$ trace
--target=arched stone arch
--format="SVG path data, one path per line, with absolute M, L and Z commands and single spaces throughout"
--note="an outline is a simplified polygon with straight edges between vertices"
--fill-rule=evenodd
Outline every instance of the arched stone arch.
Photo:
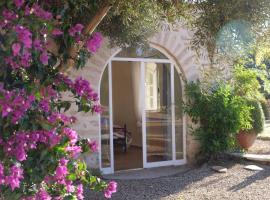
M 170 59 L 175 65 L 179 74 L 184 81 L 190 81 L 195 80 L 199 78 L 199 72 L 201 61 L 197 58 L 196 53 L 189 48 L 190 33 L 186 30 L 182 30 L 177 32 L 162 32 L 158 33 L 149 39 L 150 46 L 160 51 Z M 87 62 L 85 67 L 81 69 L 77 70 L 73 70 L 69 72 L 70 76 L 74 78 L 81 76 L 90 82 L 93 88 L 97 91 L 99 91 L 100 84 L 101 80 L 104 70 L 111 58 L 115 56 L 121 49 L 116 47 L 111 49 L 108 39 L 104 39 L 103 45 L 102 46 L 95 55 L 91 56 Z M 93 139 L 99 141 L 99 116 L 86 113 L 77 113 L 76 109 L 72 107 L 69 113 L 77 117 L 78 121 L 73 127 L 81 136 L 86 138 Z M 88 155 L 83 156 L 91 167 L 98 167 L 100 162 L 98 161 L 99 157 L 98 153 L 94 154 Z M 191 139 L 187 138 L 187 145 L 189 145 Z M 189 154 L 189 150 L 186 152 Z

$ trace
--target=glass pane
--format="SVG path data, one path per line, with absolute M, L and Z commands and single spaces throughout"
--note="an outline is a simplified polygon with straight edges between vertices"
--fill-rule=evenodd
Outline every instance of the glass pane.
M 171 96 L 171 83 L 170 68 L 170 64 L 145 63 L 145 82 L 146 122 L 146 129 L 147 151 L 147 162 L 152 162 L 165 161 L 172 160 L 172 129 Z
M 129 47 L 124 49 L 116 55 L 116 57 L 120 57 L 137 58 L 146 58 L 163 59 L 169 59 L 159 51 L 153 48 L 149 47 L 139 47 L 135 48 L 133 47 Z
M 100 89 L 100 101 L 102 108 L 102 112 L 100 120 L 101 120 L 101 152 L 102 162 L 101 167 L 104 168 L 111 167 L 110 164 L 110 159 L 111 161 L 110 154 L 110 124 L 109 105 L 109 80 L 108 67 L 106 67 L 102 77 Z
M 182 89 L 181 80 L 179 75 L 176 69 L 174 69 L 174 84 L 175 102 L 175 138 L 176 154 L 176 158 L 177 160 L 185 158 L 183 156 L 183 118 L 182 99 Z
M 113 118 L 114 161 L 114 170 L 122 170 L 139 168 L 143 168 L 142 145 L 142 108 L 141 101 L 142 103 L 141 95 L 141 62 L 113 61 L 112 64 L 112 96 Z

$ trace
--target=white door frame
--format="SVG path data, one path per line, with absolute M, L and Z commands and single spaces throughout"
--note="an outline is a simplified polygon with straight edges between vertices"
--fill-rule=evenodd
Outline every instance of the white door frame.
M 179 160 L 176 160 L 175 132 L 175 106 L 174 83 L 174 71 L 175 65 L 168 59 L 160 59 L 138 58 L 130 58 L 114 57 L 109 60 L 108 65 L 109 91 L 109 103 L 110 129 L 109 127 L 110 133 L 110 163 L 111 167 L 106 168 L 102 168 L 101 153 L 100 154 L 100 163 L 101 171 L 105 174 L 109 174 L 114 173 L 114 156 L 113 133 L 113 111 L 112 88 L 112 61 L 121 61 L 140 62 L 141 80 L 140 90 L 143 95 L 141 95 L 142 109 L 143 109 L 142 114 L 142 134 L 143 142 L 142 140 L 143 146 L 143 168 L 148 168 L 165 166 L 176 165 L 181 165 L 186 164 L 186 117 L 183 113 L 183 159 Z M 168 161 L 152 162 L 147 162 L 147 149 L 146 126 L 146 121 L 145 98 L 145 63 L 149 62 L 170 64 L 171 86 L 171 95 L 172 117 L 172 160 Z M 183 90 L 183 81 L 181 77 L 180 78 L 182 86 L 182 92 Z M 101 141 L 100 144 L 101 146 Z

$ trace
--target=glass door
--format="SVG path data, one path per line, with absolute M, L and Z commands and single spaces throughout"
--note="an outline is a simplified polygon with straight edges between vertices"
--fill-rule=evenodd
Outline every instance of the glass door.
M 109 63 L 106 67 L 103 73 L 100 86 L 100 103 L 102 108 L 102 112 L 100 116 L 100 142 L 101 148 L 100 161 L 100 165 L 103 173 L 105 174 L 114 173 L 113 140 L 112 112 L 112 89 L 111 68 L 111 62 L 109 62 Z
M 144 126 L 145 142 L 145 167 L 149 167 L 160 166 L 170 164 L 174 159 L 173 146 L 173 142 L 172 103 L 172 95 L 171 84 L 172 80 L 171 75 L 171 64 L 167 63 L 145 62 L 142 67 L 144 68 L 144 97 L 145 101 L 144 108 L 145 112 L 144 113 L 145 122 Z

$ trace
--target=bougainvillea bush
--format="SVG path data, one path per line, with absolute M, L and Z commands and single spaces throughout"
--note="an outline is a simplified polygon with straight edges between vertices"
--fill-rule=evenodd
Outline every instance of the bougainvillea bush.
M 107 183 L 92 175 L 87 171 L 86 164 L 78 158 L 80 154 L 90 151 L 94 152 L 98 149 L 96 141 L 80 138 L 76 132 L 71 128 L 76 119 L 65 114 L 73 102 L 78 106 L 78 112 L 88 112 L 97 113 L 101 111 L 98 101 L 98 96 L 87 81 L 79 77 L 73 81 L 58 70 L 57 63 L 59 58 L 48 50 L 51 42 L 63 37 L 75 46 L 85 40 L 84 48 L 91 54 L 95 53 L 101 44 L 102 38 L 101 34 L 95 33 L 83 39 L 82 32 L 85 27 L 81 24 L 61 24 L 61 15 L 56 16 L 37 3 L 21 0 L 11 0 L 1 4 L 0 35 L 0 130 L 0 198 L 7 199 L 41 200 L 58 199 L 83 199 L 83 188 L 87 187 L 93 190 L 102 191 L 107 199 L 116 191 L 117 184 L 113 182 Z M 68 93 L 72 98 L 72 102 L 63 99 L 63 93 Z

